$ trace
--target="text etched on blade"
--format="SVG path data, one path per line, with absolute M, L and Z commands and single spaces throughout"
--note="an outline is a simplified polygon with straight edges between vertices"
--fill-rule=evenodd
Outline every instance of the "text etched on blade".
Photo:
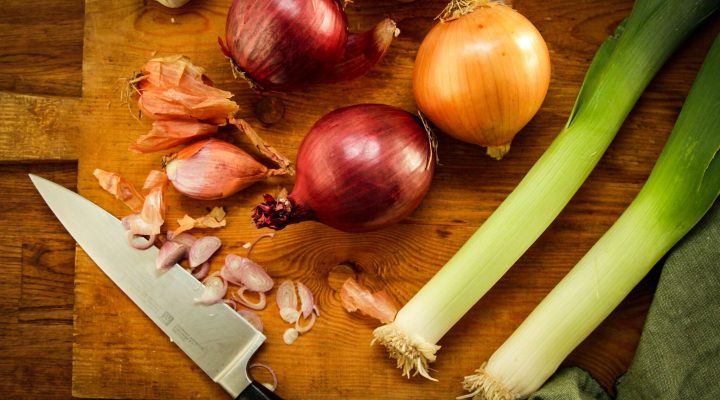
M 179 339 L 185 342 L 193 345 L 205 352 L 205 348 L 198 342 L 185 330 L 179 325 L 175 325 L 171 330 L 177 335 L 175 339 Z

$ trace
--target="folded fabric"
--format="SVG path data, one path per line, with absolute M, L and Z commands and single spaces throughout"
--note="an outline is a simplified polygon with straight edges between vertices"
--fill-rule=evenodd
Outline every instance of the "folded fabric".
M 716 202 L 713 207 L 690 233 L 677 244 L 660 263 L 662 270 L 659 283 L 644 326 L 637 352 L 627 372 L 616 383 L 617 400 L 720 399 L 720 202 Z M 559 370 L 542 388 L 530 396 L 530 400 L 608 400 L 612 397 L 584 370 L 572 367 Z

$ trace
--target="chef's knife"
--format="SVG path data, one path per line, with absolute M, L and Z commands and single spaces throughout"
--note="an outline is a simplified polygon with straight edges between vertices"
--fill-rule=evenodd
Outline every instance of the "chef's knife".
M 281 399 L 262 384 L 248 378 L 247 367 L 249 359 L 265 340 L 265 336 L 253 327 L 226 304 L 220 303 L 209 306 L 198 303 L 193 299 L 200 297 L 204 289 L 203 285 L 182 267 L 176 266 L 165 271 L 158 271 L 155 266 L 155 259 L 159 249 L 152 247 L 143 251 L 135 249 L 128 245 L 125 236 L 125 230 L 119 220 L 98 206 L 74 192 L 52 182 L 34 175 L 30 175 L 31 180 L 47 204 L 71 235 L 98 266 L 138 307 L 212 379 L 219 384 L 234 398 L 244 400 Z

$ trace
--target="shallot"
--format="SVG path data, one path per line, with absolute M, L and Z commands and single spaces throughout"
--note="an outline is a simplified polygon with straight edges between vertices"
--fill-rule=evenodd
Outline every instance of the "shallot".
M 277 199 L 268 194 L 264 194 L 264 201 L 254 209 L 252 218 L 258 228 L 267 227 L 278 230 L 290 224 L 311 220 L 315 220 L 342 231 L 363 232 L 384 228 L 410 215 L 418 206 L 429 189 L 435 166 L 434 143 L 432 136 L 410 113 L 391 106 L 376 104 L 363 104 L 335 110 L 318 120 L 303 140 L 297 156 L 297 177 L 292 193 L 288 195 L 281 194 Z
M 226 23 L 226 45 L 220 41 L 223 53 L 232 60 L 233 70 L 250 81 L 253 86 L 267 90 L 293 90 L 309 84 L 349 80 L 363 75 L 381 59 L 395 36 L 399 33 L 393 20 L 385 19 L 368 32 L 357 34 L 347 32 L 347 19 L 338 0 L 234 0 L 229 10 Z
M 227 197 L 257 182 L 276 175 L 283 175 L 289 173 L 288 169 L 282 167 L 277 169 L 269 169 L 244 151 L 230 143 L 215 139 L 208 139 L 193 143 L 167 158 L 165 162 L 167 174 L 175 189 L 190 197 L 201 200 L 211 200 Z

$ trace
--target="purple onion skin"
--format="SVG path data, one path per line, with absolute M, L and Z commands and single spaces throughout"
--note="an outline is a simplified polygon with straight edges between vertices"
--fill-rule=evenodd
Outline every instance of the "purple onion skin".
M 320 82 L 343 55 L 348 36 L 346 17 L 337 0 L 235 0 L 229 10 L 226 25 L 226 45 L 234 62 L 256 83 L 266 90 L 290 90 L 304 85 L 300 83 Z
M 367 232 L 387 227 L 410 215 L 421 202 L 429 188 L 434 171 L 435 163 L 428 134 L 413 115 L 401 109 L 381 104 L 361 104 L 336 110 L 326 115 L 316 122 L 302 143 L 297 156 L 297 178 L 293 191 L 288 197 L 296 206 L 326 225 L 347 232 Z

